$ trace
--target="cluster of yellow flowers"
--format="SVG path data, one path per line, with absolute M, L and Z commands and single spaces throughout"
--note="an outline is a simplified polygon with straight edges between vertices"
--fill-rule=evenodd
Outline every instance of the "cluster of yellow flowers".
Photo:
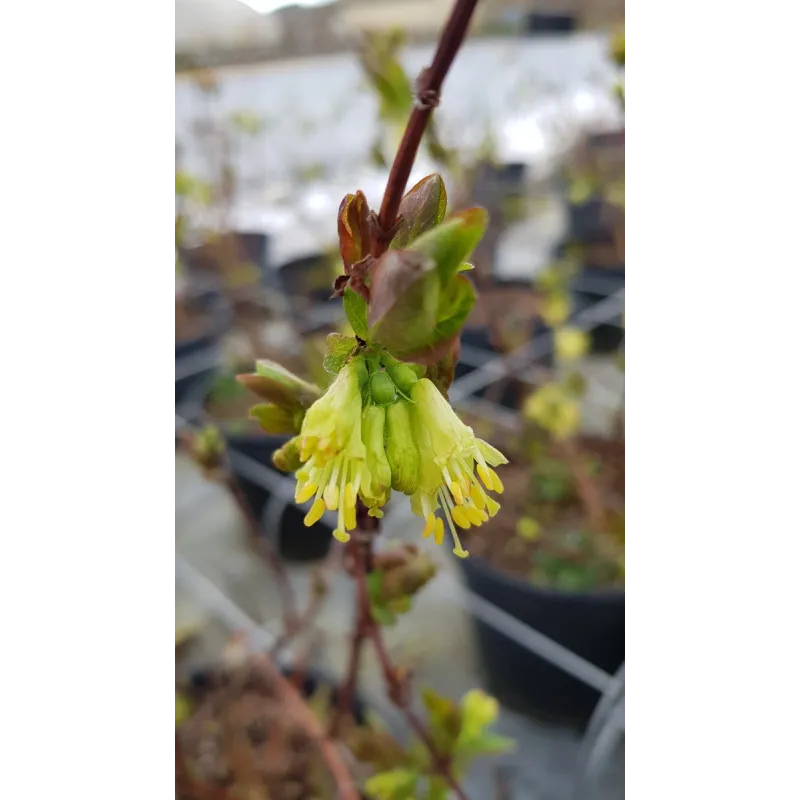
M 327 510 L 338 512 L 338 523 L 333 535 L 340 541 L 348 541 L 356 523 L 356 502 L 359 497 L 372 516 L 380 517 L 393 489 L 410 497 L 412 510 L 425 520 L 423 534 L 442 544 L 446 519 L 457 557 L 468 556 L 458 537 L 456 526 L 465 529 L 483 524 L 501 508 L 486 491 L 502 493 L 504 486 L 493 468 L 508 461 L 501 452 L 475 436 L 473 430 L 463 423 L 434 384 L 409 365 L 400 364 L 387 356 L 381 359 L 357 356 L 344 365 L 331 387 L 307 410 L 298 439 L 301 467 L 297 472 L 296 502 L 314 501 L 304 520 L 307 526 L 315 524 Z M 444 520 L 435 513 L 441 508 Z

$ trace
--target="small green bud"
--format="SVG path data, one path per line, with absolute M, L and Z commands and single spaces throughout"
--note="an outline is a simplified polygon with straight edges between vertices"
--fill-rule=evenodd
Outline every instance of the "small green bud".
M 396 398 L 396 391 L 394 383 L 389 375 L 384 372 L 375 372 L 370 379 L 370 390 L 373 402 L 381 406 L 386 406 L 392 404 Z
M 397 387 L 406 394 L 409 394 L 413 386 L 419 379 L 415 371 L 405 364 L 397 364 L 387 368 L 387 371 Z
M 410 409 L 409 404 L 402 400 L 388 407 L 386 414 L 387 435 L 386 454 L 392 473 L 392 488 L 409 495 L 417 491 L 419 480 L 419 453 L 412 434 Z
M 301 468 L 302 464 L 300 457 L 300 437 L 298 436 L 289 440 L 280 448 L 272 453 L 272 458 L 273 464 L 281 471 L 289 473 L 294 472 Z
M 365 359 L 359 358 L 355 360 L 356 368 L 356 372 L 359 386 L 362 387 L 366 384 L 369 379 L 369 371 Z

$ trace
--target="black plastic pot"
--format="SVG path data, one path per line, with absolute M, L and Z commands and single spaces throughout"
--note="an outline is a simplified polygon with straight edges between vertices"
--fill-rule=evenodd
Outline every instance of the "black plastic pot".
M 614 242 L 613 220 L 609 217 L 609 205 L 601 199 L 594 198 L 582 203 L 570 203 L 568 209 L 569 224 L 568 240 L 582 244 L 610 244 Z
M 480 559 L 471 556 L 459 561 L 469 589 L 479 596 L 611 674 L 619 668 L 625 658 L 625 603 L 623 590 L 579 594 L 541 588 L 499 572 Z M 536 716 L 583 726 L 587 723 L 600 696 L 598 692 L 476 618 L 475 625 L 478 645 L 485 669 L 488 689 L 506 707 Z
M 221 338 L 230 323 L 230 310 L 218 287 L 210 283 L 205 287 L 194 291 L 184 301 L 191 310 L 209 313 L 211 318 L 207 333 L 192 339 L 176 341 L 175 345 L 176 359 L 176 379 L 175 384 L 176 408 L 186 404 L 200 404 L 208 392 L 214 380 L 216 369 L 214 357 Z M 185 366 L 195 359 L 208 362 L 212 365 L 184 377 L 178 377 Z
M 625 287 L 625 276 L 624 265 L 616 269 L 584 266 L 573 283 L 573 301 L 574 313 L 578 313 L 614 294 Z M 622 314 L 610 322 L 596 326 L 591 332 L 591 352 L 597 354 L 610 354 L 618 350 L 624 338 L 624 330 L 622 326 Z
M 573 32 L 576 27 L 576 20 L 574 15 L 564 14 L 533 13 L 526 16 L 525 29 L 528 35 L 559 34 L 567 34 Z
M 287 480 L 292 478 L 277 470 L 272 461 L 272 453 L 286 442 L 288 438 L 255 433 L 236 433 L 226 432 L 226 439 L 231 456 L 231 465 L 247 502 L 255 517 L 261 521 L 273 491 L 254 480 L 237 463 L 236 454 L 254 461 Z M 267 531 L 273 537 L 283 560 L 294 562 L 304 562 L 320 560 L 326 556 L 332 544 L 332 530 L 323 520 L 308 528 L 302 523 L 307 511 L 292 504 L 287 504 L 281 516 L 278 531 Z
M 329 256 L 323 252 L 287 261 L 278 268 L 278 278 L 283 291 L 292 299 L 313 303 L 321 303 L 330 299 L 333 291 L 333 280 Z

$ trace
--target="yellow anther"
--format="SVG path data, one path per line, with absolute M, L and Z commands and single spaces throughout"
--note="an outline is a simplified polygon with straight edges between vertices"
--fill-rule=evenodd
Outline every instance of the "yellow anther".
M 491 487 L 495 492 L 499 493 L 503 493 L 504 489 L 503 483 L 495 471 L 490 468 L 488 471 L 490 475 L 491 479 Z
M 369 508 L 368 514 L 369 516 L 380 519 L 384 516 L 383 512 L 380 508 L 376 507 Z
M 485 507 L 485 496 L 481 488 L 477 483 L 472 483 L 469 494 L 475 505 L 481 512 Z
M 457 482 L 453 481 L 449 483 L 449 488 L 453 498 L 456 504 L 459 505 L 463 504 L 464 500 L 464 497 L 461 486 Z
M 422 535 L 425 539 L 429 536 L 434 532 L 436 524 L 436 519 L 433 512 L 426 517 L 426 523 Z
M 344 515 L 345 529 L 352 530 L 356 528 L 356 514 L 355 507 L 345 507 L 344 511 Z
M 470 528 L 471 524 L 463 508 L 458 505 L 451 510 L 451 515 L 455 523 L 460 527 L 466 529 Z
M 329 510 L 334 511 L 338 510 L 339 505 L 340 493 L 339 487 L 330 483 L 325 489 L 323 493 L 323 496 L 325 504 Z
M 314 482 L 305 484 L 302 488 L 298 487 L 295 496 L 295 501 L 300 504 L 304 503 L 311 499 L 316 494 L 318 487 Z
M 493 485 L 491 474 L 491 470 L 482 464 L 477 464 L 477 471 L 480 477 L 487 489 L 492 489 Z
M 476 526 L 480 526 L 484 520 L 480 511 L 476 507 L 472 506 L 465 506 L 464 509 L 467 517 L 472 524 Z
M 309 511 L 304 518 L 304 525 L 310 527 L 321 519 L 325 511 L 325 503 L 321 498 L 317 498 Z
M 444 523 L 441 518 L 437 518 L 435 523 L 434 534 L 434 539 L 437 545 L 441 545 L 443 541 L 444 537 Z
M 348 482 L 345 487 L 344 496 L 344 504 L 346 508 L 350 508 L 355 509 L 357 494 L 354 488 L 353 484 Z

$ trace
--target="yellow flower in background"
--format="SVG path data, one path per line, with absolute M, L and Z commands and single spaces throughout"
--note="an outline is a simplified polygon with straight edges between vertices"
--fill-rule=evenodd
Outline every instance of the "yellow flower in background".
M 500 505 L 487 494 L 486 489 L 501 493 L 504 485 L 492 467 L 508 462 L 504 455 L 490 445 L 474 436 L 474 432 L 459 419 L 448 402 L 431 381 L 422 378 L 412 388 L 412 431 L 419 453 L 418 489 L 412 497 L 412 510 L 425 519 L 424 538 L 433 534 L 436 544 L 441 544 L 444 537 L 444 522 L 434 514 L 441 507 L 454 542 L 454 553 L 461 558 L 469 554 L 461 544 L 455 526 L 467 529 L 474 525 L 478 527 L 499 511 Z
M 580 425 L 581 415 L 580 405 L 559 384 L 545 384 L 526 399 L 523 409 L 524 416 L 550 432 L 556 439 L 566 439 L 577 431 Z
M 548 326 L 553 327 L 563 324 L 567 319 L 571 311 L 571 306 L 569 298 L 565 295 L 561 293 L 552 293 L 545 296 L 542 300 L 540 308 L 540 315 L 542 319 Z
M 557 328 L 554 333 L 554 344 L 555 354 L 558 360 L 562 362 L 566 362 L 578 360 L 585 355 L 589 347 L 589 338 L 586 332 L 578 328 L 566 326 Z

